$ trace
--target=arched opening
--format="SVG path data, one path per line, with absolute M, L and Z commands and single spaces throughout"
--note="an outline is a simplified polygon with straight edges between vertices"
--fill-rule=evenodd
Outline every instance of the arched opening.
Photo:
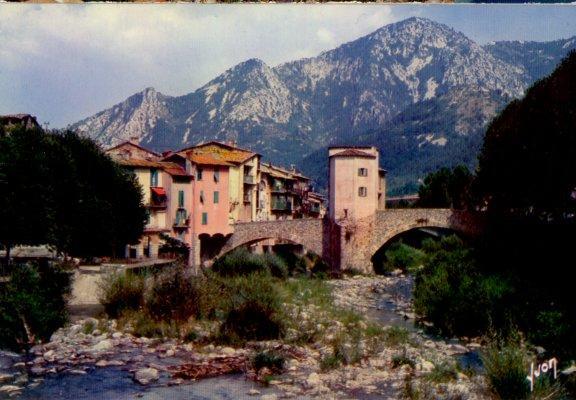
M 315 273 L 320 272 L 329 273 L 329 263 L 324 260 L 322 256 L 300 243 L 289 239 L 279 238 L 263 237 L 245 242 L 234 247 L 219 255 L 217 258 L 221 258 L 241 248 L 247 249 L 251 254 L 272 254 L 281 258 L 286 264 L 290 273 L 295 274 L 311 272 Z
M 218 256 L 225 244 L 229 237 L 229 235 L 226 236 L 218 233 L 213 235 L 205 234 L 199 234 L 200 248 L 200 258 L 202 262 L 208 261 Z
M 425 227 L 417 227 L 402 232 L 385 241 L 376 252 L 372 255 L 371 260 L 374 272 L 377 274 L 383 274 L 398 273 L 400 269 L 403 272 L 410 272 L 421 265 L 424 254 L 421 250 L 423 242 L 427 239 L 437 239 L 454 234 L 458 235 L 458 231 L 448 228 L 429 226 Z

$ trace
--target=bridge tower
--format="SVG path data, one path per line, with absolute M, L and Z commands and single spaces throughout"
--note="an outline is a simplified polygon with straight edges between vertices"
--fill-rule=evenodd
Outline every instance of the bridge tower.
M 329 214 L 332 220 L 353 219 L 361 219 L 373 215 L 379 210 L 383 210 L 385 206 L 386 171 L 379 167 L 379 153 L 376 147 L 372 146 L 359 147 L 339 146 L 329 147 Z

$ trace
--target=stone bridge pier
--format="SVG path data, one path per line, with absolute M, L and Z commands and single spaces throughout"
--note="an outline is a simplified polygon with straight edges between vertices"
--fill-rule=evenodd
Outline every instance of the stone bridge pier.
M 306 249 L 320 256 L 336 271 L 354 269 L 367 273 L 373 273 L 372 256 L 387 242 L 399 234 L 417 228 L 441 228 L 450 229 L 465 235 L 476 235 L 481 229 L 480 219 L 468 212 L 446 209 L 395 209 L 377 212 L 373 215 L 360 220 L 347 219 L 336 221 L 328 219 L 301 219 L 240 223 L 234 225 L 234 232 L 228 239 L 218 254 L 220 256 L 240 246 L 252 244 L 267 239 L 276 239 L 302 245 Z

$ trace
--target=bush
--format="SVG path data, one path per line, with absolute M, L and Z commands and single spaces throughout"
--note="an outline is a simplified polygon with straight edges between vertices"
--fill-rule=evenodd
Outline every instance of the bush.
M 510 342 L 509 343 L 494 341 L 487 346 L 481 353 L 481 357 L 490 385 L 500 398 L 505 400 L 526 399 L 529 393 L 529 383 L 526 378 L 527 372 L 526 366 L 527 362 L 526 356 L 520 345 Z
M 508 281 L 500 277 L 481 273 L 477 265 L 471 249 L 467 248 L 461 240 L 454 236 L 448 236 L 437 242 L 426 240 L 423 246 L 427 253 L 424 269 L 420 270 L 416 275 L 414 293 L 414 305 L 416 312 L 424 316 L 434 323 L 435 327 L 447 335 L 473 335 L 485 333 L 495 323 L 502 327 L 510 321 L 510 317 L 502 306 L 503 301 L 512 291 Z
M 278 292 L 270 277 L 266 274 L 252 274 L 245 277 L 237 277 L 223 281 L 225 295 L 222 301 L 222 306 L 225 312 L 225 317 L 220 329 L 220 340 L 231 343 L 241 343 L 247 340 L 263 340 L 276 339 L 280 337 L 284 329 L 283 319 L 281 315 L 281 300 Z
M 276 352 L 272 351 L 264 351 L 256 354 L 252 359 L 252 367 L 255 369 L 257 373 L 263 368 L 267 368 L 274 374 L 280 373 L 284 369 L 285 359 L 282 355 Z
M 198 279 L 194 279 L 190 274 L 186 272 L 182 266 L 178 266 L 167 270 L 155 277 L 151 286 L 146 295 L 146 309 L 151 316 L 157 320 L 166 319 L 180 321 L 184 321 L 193 316 L 197 317 L 200 313 L 200 298 L 202 294 L 198 284 Z
M 385 254 L 386 259 L 383 266 L 383 272 L 390 272 L 396 269 L 399 269 L 405 272 L 409 271 L 411 272 L 417 267 L 423 264 L 425 253 L 411 246 L 405 244 L 399 241 L 392 244 Z
M 429 380 L 436 383 L 447 383 L 445 382 L 453 381 L 457 379 L 457 373 L 455 365 L 446 361 L 434 364 L 434 369 L 425 377 Z
M 409 332 L 405 328 L 393 326 L 386 329 L 383 334 L 384 336 L 384 341 L 387 346 L 395 347 L 404 344 L 408 342 L 409 338 Z
M 68 316 L 66 306 L 71 284 L 70 274 L 62 269 L 57 265 L 47 265 L 24 264 L 13 266 L 10 281 L 0 292 L 0 347 L 13 349 L 17 350 L 30 344 L 31 341 L 47 341 L 53 332 L 65 324 Z
M 101 304 L 103 305 L 107 314 L 112 318 L 116 318 L 125 311 L 130 310 L 137 310 L 143 305 L 144 299 L 145 280 L 143 276 L 138 275 L 129 271 L 123 272 L 116 272 L 105 275 L 99 285 L 99 296 Z
M 250 253 L 246 248 L 240 247 L 216 260 L 212 266 L 212 270 L 222 276 L 245 276 L 254 273 L 268 273 L 275 277 L 282 278 L 286 278 L 288 274 L 288 269 L 285 263 L 280 257 L 270 254 L 261 255 Z

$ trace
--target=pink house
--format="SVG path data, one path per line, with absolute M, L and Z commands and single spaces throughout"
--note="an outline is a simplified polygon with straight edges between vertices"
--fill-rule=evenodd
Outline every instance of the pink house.
M 385 199 L 385 171 L 379 168 L 379 153 L 376 147 L 329 147 L 330 179 L 329 196 L 329 214 L 331 218 L 336 220 L 345 219 L 361 219 L 374 214 L 377 210 L 384 209 Z

